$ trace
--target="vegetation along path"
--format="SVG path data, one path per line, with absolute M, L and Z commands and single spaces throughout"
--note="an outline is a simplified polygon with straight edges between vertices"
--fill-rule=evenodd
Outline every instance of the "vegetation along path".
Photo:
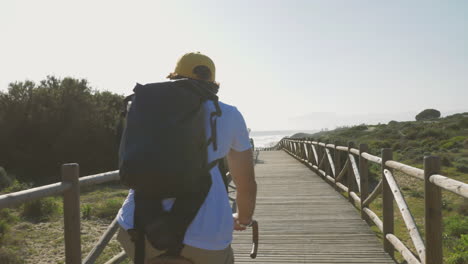
M 249 256 L 252 240 L 250 231 L 236 232 L 233 245 L 235 252 L 236 263 L 394 263 L 390 257 L 383 251 L 382 246 L 375 235 L 348 201 L 317 175 L 283 151 L 260 152 L 259 160 L 256 166 L 256 175 L 258 186 L 258 193 L 255 217 L 259 224 L 260 235 L 259 248 L 257 259 L 252 261 Z

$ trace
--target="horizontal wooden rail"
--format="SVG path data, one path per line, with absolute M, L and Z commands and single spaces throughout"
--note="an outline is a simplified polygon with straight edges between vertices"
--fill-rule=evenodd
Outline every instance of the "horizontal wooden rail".
M 381 158 L 364 152 L 365 153 L 361 153 L 361 156 L 367 160 L 378 164 L 381 164 L 382 161 Z
M 23 203 L 43 198 L 56 195 L 62 194 L 67 190 L 71 188 L 72 184 L 68 182 L 60 182 L 52 184 L 21 191 L 7 194 L 0 195 L 0 209 L 12 207 L 16 206 Z
M 342 146 L 337 146 L 336 149 L 339 149 L 337 150 L 348 152 L 348 147 Z
M 108 172 L 92 175 L 79 178 L 80 186 L 84 186 L 100 184 L 112 181 L 116 181 L 120 180 L 119 171 L 111 171 L 109 172 Z
M 416 168 L 402 163 L 391 160 L 385 163 L 385 165 L 389 167 L 405 173 L 410 176 L 412 176 L 421 180 L 424 180 L 424 171 L 421 169 Z
M 351 153 L 359 156 L 360 155 L 359 150 L 354 148 L 350 148 L 349 151 Z
M 440 175 L 431 175 L 429 179 L 431 183 L 432 183 L 444 189 L 459 195 L 463 197 L 468 198 L 468 184 Z

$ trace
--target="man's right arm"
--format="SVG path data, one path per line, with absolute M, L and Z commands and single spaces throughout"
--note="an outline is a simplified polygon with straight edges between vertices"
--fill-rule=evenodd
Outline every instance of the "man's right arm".
M 240 224 L 246 225 L 251 223 L 255 207 L 256 199 L 257 185 L 255 179 L 252 149 L 248 149 L 241 152 L 231 150 L 227 156 L 230 173 L 236 186 L 236 191 L 237 215 L 237 219 Z M 236 224 L 234 228 L 236 230 L 244 230 L 244 228 Z

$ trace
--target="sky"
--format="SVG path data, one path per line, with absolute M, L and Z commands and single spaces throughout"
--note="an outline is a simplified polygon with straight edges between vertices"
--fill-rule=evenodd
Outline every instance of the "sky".
M 365 123 L 375 124 L 380 122 L 413 120 L 417 113 L 427 108 L 436 108 L 446 115 L 468 110 L 468 1 L 460 0 L 435 1 L 377 0 L 317 0 L 155 1 L 84 0 L 76 1 L 54 0 L 1 0 L 0 5 L 0 91 L 6 91 L 10 82 L 29 80 L 38 82 L 48 76 L 84 78 L 97 90 L 105 90 L 124 95 L 130 94 L 136 82 L 143 83 L 162 81 L 174 68 L 178 58 L 186 52 L 199 51 L 211 57 L 217 66 L 216 79 L 221 85 L 219 96 L 221 101 L 236 106 L 242 113 L 248 125 L 253 131 L 276 130 L 312 130 Z

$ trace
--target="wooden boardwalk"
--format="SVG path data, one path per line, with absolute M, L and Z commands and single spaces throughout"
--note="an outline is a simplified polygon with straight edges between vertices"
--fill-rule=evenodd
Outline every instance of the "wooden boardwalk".
M 258 255 L 256 259 L 250 259 L 249 254 L 251 246 L 251 231 L 235 232 L 233 246 L 235 253 L 236 263 L 395 263 L 383 250 L 382 245 L 366 223 L 360 219 L 360 215 L 351 204 L 328 184 L 308 168 L 283 151 L 271 151 L 269 152 L 260 152 L 259 161 L 255 168 L 258 187 L 258 193 L 255 217 L 259 222 L 260 238 Z

